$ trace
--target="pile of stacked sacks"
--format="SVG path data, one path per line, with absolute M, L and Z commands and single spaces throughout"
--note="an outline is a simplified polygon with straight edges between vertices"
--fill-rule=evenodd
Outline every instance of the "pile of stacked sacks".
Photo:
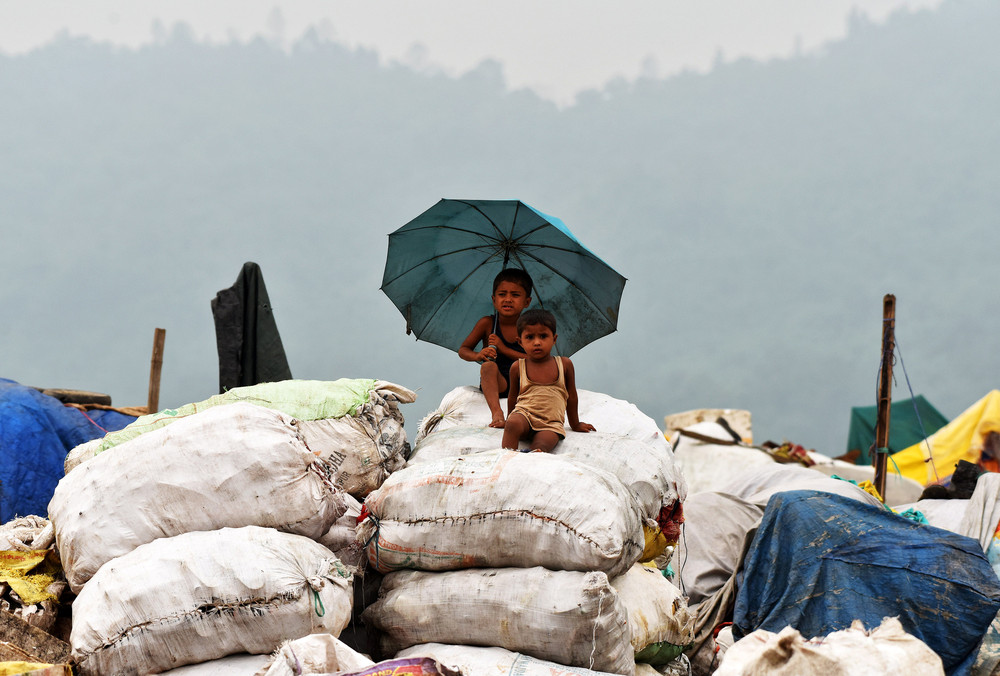
M 693 639 L 694 621 L 680 592 L 655 568 L 644 566 L 677 540 L 686 488 L 668 444 L 654 422 L 627 402 L 580 390 L 580 417 L 595 425 L 598 432 L 583 434 L 570 431 L 550 455 L 501 450 L 502 430 L 486 427 L 491 417 L 482 395 L 474 388 L 458 388 L 445 397 L 440 407 L 423 420 L 408 465 L 391 476 L 365 499 L 358 530 L 370 566 L 384 575 L 377 600 L 363 611 L 364 624 L 379 633 L 379 657 L 430 657 L 466 673 L 634 673 L 687 671 L 682 651 Z
M 57 487 L 49 506 L 57 547 L 69 586 L 75 594 L 70 642 L 79 674 L 148 674 L 213 660 L 236 653 L 269 654 L 288 640 L 316 633 L 338 636 L 351 621 L 354 576 L 361 551 L 354 539 L 354 526 L 364 498 L 405 462 L 409 449 L 398 404 L 414 401 L 414 392 L 384 381 L 344 379 L 332 382 L 288 381 L 235 389 L 203 402 L 137 419 L 133 425 L 76 449 L 67 459 L 67 473 Z
M 692 674 L 810 673 L 920 674 L 993 673 L 1000 659 L 996 614 L 1000 611 L 1000 583 L 985 554 L 1000 514 L 1000 481 L 981 480 L 973 500 L 907 502 L 922 487 L 897 476 L 888 476 L 885 505 L 860 471 L 853 480 L 850 469 L 864 470 L 809 451 L 809 463 L 777 463 L 770 454 L 733 434 L 733 425 L 701 421 L 674 432 L 671 443 L 691 489 L 685 504 L 684 536 L 673 553 L 672 567 L 697 619 L 691 656 Z

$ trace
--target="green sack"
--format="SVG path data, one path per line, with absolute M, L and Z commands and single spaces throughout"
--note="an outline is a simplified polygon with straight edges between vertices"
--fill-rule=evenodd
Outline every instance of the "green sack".
M 167 409 L 140 417 L 121 430 L 107 434 L 94 453 L 96 455 L 108 449 L 135 438 L 144 433 L 163 427 L 173 421 L 216 406 L 239 402 L 246 402 L 282 412 L 299 420 L 316 420 L 354 415 L 361 406 L 368 402 L 376 381 L 372 379 L 339 379 L 335 381 L 292 380 L 272 382 L 236 388 L 197 403 L 188 404 L 176 409 Z

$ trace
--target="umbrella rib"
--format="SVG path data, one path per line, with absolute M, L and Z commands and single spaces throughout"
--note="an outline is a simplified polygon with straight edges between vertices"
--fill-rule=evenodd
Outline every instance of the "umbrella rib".
M 498 241 L 495 239 L 480 231 L 469 229 L 448 224 L 433 224 L 429 225 L 418 225 L 397 234 L 403 235 L 423 230 L 445 229 L 474 235 L 490 241 Z
M 469 278 L 478 271 L 479 268 L 486 264 L 487 261 L 484 262 L 472 269 L 461 281 L 454 285 L 447 295 L 428 317 L 419 330 L 423 332 L 426 327 L 430 324 L 438 312 L 446 305 L 448 301 Z M 417 333 L 415 329 L 413 333 Z
M 487 245 L 480 245 L 461 248 L 435 255 L 422 260 L 415 265 L 401 272 L 390 280 L 383 283 L 382 287 L 389 285 L 422 266 L 436 261 L 447 256 L 456 255 L 472 251 L 480 251 L 489 252 L 490 255 L 481 263 L 477 267 L 483 265 L 498 254 L 497 250 L 490 250 Z
M 549 269 L 556 275 L 562 278 L 567 284 L 573 288 L 593 307 L 603 316 L 605 316 L 603 309 L 598 306 L 596 302 L 586 293 L 571 279 L 567 277 L 537 256 L 530 252 L 519 252 L 532 259 L 540 265 Z M 524 268 L 522 261 L 522 270 Z M 600 259 L 596 259 L 600 262 Z
M 518 238 L 516 241 L 520 243 L 526 238 L 535 233 L 548 227 L 554 227 L 550 222 L 542 220 L 544 221 L 539 225 Z M 511 235 L 513 235 L 513 226 L 512 228 Z
M 487 220 L 497 233 L 502 237 L 503 233 L 499 226 L 477 206 L 465 200 L 454 200 L 457 202 L 464 204 L 468 207 L 473 209 L 479 213 L 483 218 Z

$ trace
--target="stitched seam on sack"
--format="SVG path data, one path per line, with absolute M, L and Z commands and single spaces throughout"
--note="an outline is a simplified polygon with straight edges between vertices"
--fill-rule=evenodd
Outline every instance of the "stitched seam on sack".
M 121 631 L 113 637 L 90 652 L 81 653 L 84 659 L 112 647 L 134 635 L 141 634 L 146 628 L 154 625 L 172 623 L 179 623 L 186 619 L 231 613 L 235 615 L 238 610 L 247 609 L 253 614 L 262 615 L 269 608 L 277 606 L 280 602 L 297 601 L 303 594 L 292 591 L 279 594 L 270 599 L 256 598 L 238 602 L 202 604 L 195 609 L 160 617 L 134 625 Z

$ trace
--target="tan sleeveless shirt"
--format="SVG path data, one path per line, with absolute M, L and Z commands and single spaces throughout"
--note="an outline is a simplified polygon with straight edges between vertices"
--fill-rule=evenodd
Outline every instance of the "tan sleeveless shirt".
M 567 406 L 568 396 L 561 357 L 556 357 L 558 376 L 554 383 L 537 383 L 527 378 L 525 359 L 518 359 L 520 389 L 514 411 L 524 416 L 528 421 L 530 428 L 534 431 L 553 431 L 562 438 L 566 436 L 564 424 Z

